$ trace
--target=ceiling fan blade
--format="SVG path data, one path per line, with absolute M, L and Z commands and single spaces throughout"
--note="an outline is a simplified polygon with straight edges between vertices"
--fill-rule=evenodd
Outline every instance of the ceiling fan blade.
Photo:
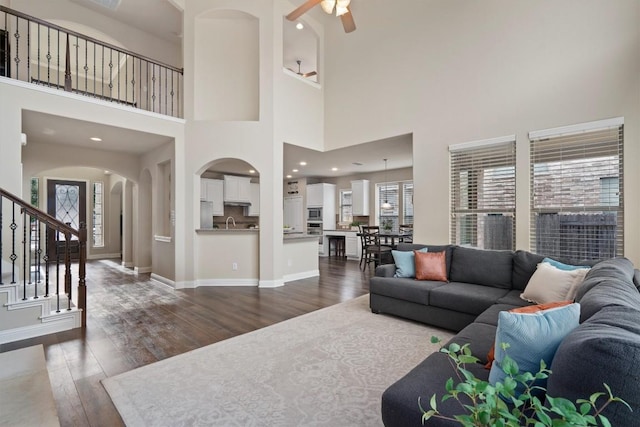
M 343 26 L 345 32 L 348 33 L 355 31 L 356 27 L 351 11 L 352 10 L 348 7 L 347 6 L 348 12 L 340 16 Z
M 294 21 L 298 19 L 302 15 L 315 6 L 321 2 L 321 0 L 307 0 L 307 1 L 287 15 L 286 18 L 290 21 Z
M 301 75 L 306 78 L 308 77 L 311 77 L 317 75 L 317 72 L 315 71 L 310 71 L 312 72 L 308 72 Z

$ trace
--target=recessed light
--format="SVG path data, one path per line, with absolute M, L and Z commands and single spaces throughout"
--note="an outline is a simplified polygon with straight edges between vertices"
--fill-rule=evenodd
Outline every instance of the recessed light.
M 292 175 L 286 175 L 286 178 L 290 179 L 291 177 L 292 179 Z
M 296 173 L 300 171 L 297 169 L 292 169 L 292 172 Z
M 296 27 L 298 30 L 302 30 L 304 27 L 304 25 L 300 22 L 299 21 L 296 25 Z
M 301 161 L 299 164 L 299 165 L 304 166 L 308 165 L 307 164 L 307 162 L 305 161 Z
M 97 137 L 90 137 L 90 141 L 91 140 L 95 142 L 101 142 L 102 140 L 101 138 Z
M 332 171 L 336 171 L 339 169 L 336 167 L 332 167 L 331 169 Z
M 252 169 L 250 170 L 249 171 L 250 174 L 255 174 L 256 172 L 256 171 Z
M 106 175 L 110 175 L 112 174 L 111 171 L 107 170 L 105 170 L 104 173 Z

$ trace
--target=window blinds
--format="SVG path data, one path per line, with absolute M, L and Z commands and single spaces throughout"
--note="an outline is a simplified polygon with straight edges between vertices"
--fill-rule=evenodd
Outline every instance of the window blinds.
M 623 124 L 615 124 L 596 130 L 592 124 L 585 124 L 586 130 L 546 136 L 530 133 L 531 192 L 531 207 L 530 236 L 532 250 L 543 255 L 576 260 L 587 259 L 600 259 L 623 255 L 624 241 L 623 150 Z
M 515 137 L 459 145 L 450 147 L 451 193 L 451 240 L 454 244 L 470 246 L 487 249 L 514 249 L 515 243 Z

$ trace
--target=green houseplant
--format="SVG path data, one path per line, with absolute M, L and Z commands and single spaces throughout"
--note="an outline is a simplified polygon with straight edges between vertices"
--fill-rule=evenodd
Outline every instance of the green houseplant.
M 429 409 L 425 410 L 419 397 L 418 403 L 423 414 L 422 423 L 433 417 L 456 421 L 465 427 L 491 426 L 506 427 L 532 426 L 536 427 L 553 426 L 611 426 L 609 420 L 601 414 L 602 410 L 610 404 L 616 402 L 624 404 L 631 410 L 630 406 L 623 400 L 614 396 L 608 385 L 604 384 L 605 392 L 595 392 L 587 399 L 578 399 L 575 404 L 567 399 L 559 397 L 546 397 L 547 403 L 536 396 L 547 389 L 535 385 L 535 380 L 546 379 L 551 372 L 542 360 L 538 373 L 520 373 L 516 362 L 506 354 L 501 367 L 507 375 L 504 383 L 497 382 L 495 386 L 477 378 L 465 368 L 465 364 L 476 363 L 480 360 L 472 355 L 468 344 L 461 346 L 455 343 L 446 348 L 442 347 L 440 351 L 447 354 L 454 366 L 459 381 L 456 385 L 452 377 L 445 383 L 446 393 L 442 396 L 441 401 L 456 399 L 460 404 L 462 413 L 453 417 L 443 415 L 437 410 L 438 400 L 434 393 L 429 402 Z M 518 395 L 515 390 L 519 383 L 524 386 L 524 392 Z M 432 336 L 432 343 L 439 343 L 440 339 Z M 502 348 L 506 351 L 509 344 L 502 344 Z

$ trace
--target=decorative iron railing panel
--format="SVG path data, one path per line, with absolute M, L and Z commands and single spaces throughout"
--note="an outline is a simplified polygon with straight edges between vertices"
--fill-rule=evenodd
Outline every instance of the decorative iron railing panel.
M 86 225 L 80 222 L 80 228 L 76 230 L 34 207 L 16 196 L 0 188 L 0 286 L 11 284 L 20 286 L 19 299 L 25 301 L 44 297 L 54 299 L 52 305 L 56 312 L 72 309 L 74 300 L 78 309 L 82 309 L 82 326 L 86 326 Z M 76 259 L 78 263 L 76 283 L 77 287 L 73 287 L 72 264 Z
M 0 5 L 0 76 L 11 78 L 121 104 L 174 117 L 183 117 L 183 70 L 145 57 L 127 50 L 5 7 Z

